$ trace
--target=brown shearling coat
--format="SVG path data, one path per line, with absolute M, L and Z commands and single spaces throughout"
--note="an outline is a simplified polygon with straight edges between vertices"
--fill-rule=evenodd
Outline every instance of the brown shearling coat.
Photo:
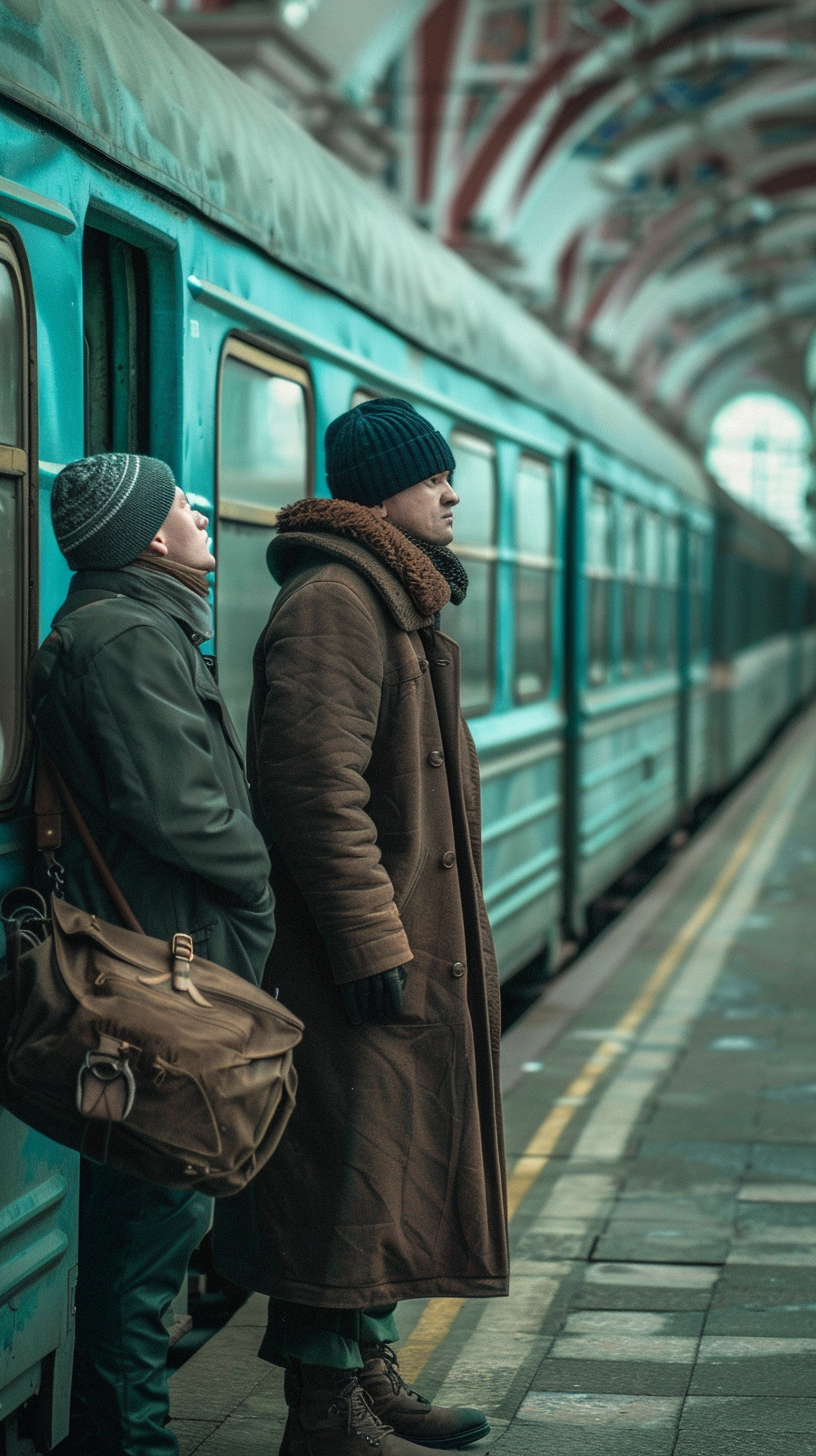
M 507 1292 L 506 1198 L 498 1068 L 500 1031 L 498 983 L 491 934 L 481 893 L 479 775 L 473 742 L 460 712 L 458 645 L 433 628 L 434 614 L 449 597 L 448 585 L 426 557 L 395 528 L 362 507 L 343 502 L 304 501 L 282 513 L 279 535 L 269 548 L 270 569 L 283 585 L 256 653 L 247 763 L 262 826 L 270 845 L 278 929 L 264 984 L 305 1021 L 297 1106 L 279 1151 L 246 1191 L 216 1208 L 215 1246 L 218 1268 L 240 1283 L 296 1303 L 354 1310 L 412 1297 L 501 1295 Z M 404 1016 L 390 1025 L 349 1025 L 337 986 L 401 964 L 408 968 Z

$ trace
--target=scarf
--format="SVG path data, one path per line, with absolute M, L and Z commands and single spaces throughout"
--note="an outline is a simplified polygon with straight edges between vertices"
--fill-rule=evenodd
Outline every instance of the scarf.
M 195 645 L 200 645 L 214 636 L 211 607 L 207 599 L 209 590 L 206 572 L 157 557 L 140 556 L 120 570 L 143 579 L 146 575 L 163 608 L 187 628 Z
M 175 562 L 144 551 L 137 557 L 133 564 L 142 568 L 163 573 L 175 579 L 204 600 L 209 597 L 209 585 L 207 572 Z
M 419 537 L 405 527 L 399 527 L 403 535 L 428 558 L 433 566 L 447 582 L 450 588 L 450 600 L 453 605 L 458 606 L 464 601 L 469 585 L 467 573 L 459 558 L 446 546 L 428 542 Z

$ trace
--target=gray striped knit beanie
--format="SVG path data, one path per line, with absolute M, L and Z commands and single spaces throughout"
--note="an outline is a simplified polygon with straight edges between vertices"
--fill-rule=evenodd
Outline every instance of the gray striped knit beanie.
M 431 476 L 455 468 L 455 461 L 448 442 L 413 406 L 398 398 L 381 398 L 366 401 L 335 419 L 327 428 L 325 440 L 327 481 L 333 497 L 369 506 L 377 504 Z
M 115 569 L 131 562 L 146 548 L 167 517 L 175 497 L 176 484 L 172 471 L 163 461 L 149 456 L 108 453 L 80 459 L 63 468 L 55 479 L 51 499 L 52 521 L 58 545 L 72 570 L 91 569 Z

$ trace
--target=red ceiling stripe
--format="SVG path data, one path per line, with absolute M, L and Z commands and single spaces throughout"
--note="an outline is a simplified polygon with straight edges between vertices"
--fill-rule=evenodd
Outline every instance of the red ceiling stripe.
M 583 47 L 579 50 L 571 49 L 557 55 L 539 70 L 527 84 L 491 129 L 464 172 L 453 199 L 451 210 L 451 226 L 454 236 L 465 227 L 493 170 L 520 128 L 543 97 L 578 61 L 589 47 Z
M 516 203 L 518 204 L 550 153 L 561 138 L 602 96 L 619 84 L 619 77 L 617 75 L 596 83 L 567 99 L 556 115 L 529 164 L 520 182 L 516 197 Z
M 816 163 L 805 163 L 767 177 L 761 182 L 754 185 L 753 190 L 767 197 L 774 197 L 793 191 L 816 186 Z
M 416 126 L 417 148 L 417 198 L 420 203 L 428 203 L 432 198 L 435 168 L 458 36 L 468 0 L 440 0 L 418 27 L 416 38 L 416 75 L 417 91 Z

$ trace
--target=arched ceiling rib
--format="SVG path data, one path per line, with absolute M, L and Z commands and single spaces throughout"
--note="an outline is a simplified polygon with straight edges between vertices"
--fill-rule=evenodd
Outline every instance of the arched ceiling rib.
M 576 347 L 676 426 L 702 439 L 722 391 L 761 382 L 806 400 L 802 357 L 816 317 L 816 0 L 440 0 L 425 13 L 400 67 L 402 123 L 413 143 L 412 164 L 403 170 L 404 200 L 453 245 L 519 295 Z

